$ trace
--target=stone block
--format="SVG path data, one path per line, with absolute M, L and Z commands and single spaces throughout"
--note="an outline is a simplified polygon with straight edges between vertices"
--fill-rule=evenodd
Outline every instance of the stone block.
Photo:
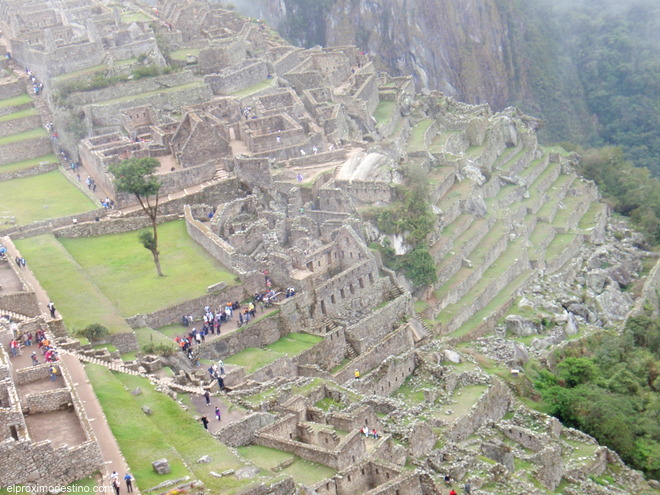
M 152 465 L 155 472 L 160 475 L 167 474 L 171 473 L 171 469 L 168 461 L 166 458 L 162 458 L 152 462 Z

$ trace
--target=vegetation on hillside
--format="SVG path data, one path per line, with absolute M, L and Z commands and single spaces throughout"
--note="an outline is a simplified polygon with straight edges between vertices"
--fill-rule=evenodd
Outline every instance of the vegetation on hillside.
M 660 351 L 660 319 L 642 315 L 629 319 L 621 335 L 600 333 L 557 352 L 561 353 L 559 362 L 553 371 L 542 371 L 534 384 L 550 407 L 550 412 L 566 425 L 578 428 L 593 436 L 601 443 L 617 451 L 624 461 L 652 478 L 660 479 Z
M 609 146 L 604 148 L 584 150 L 575 149 L 582 157 L 579 171 L 583 176 L 596 182 L 605 199 L 614 211 L 623 215 L 630 217 L 636 227 L 646 234 L 651 244 L 655 245 L 660 243 L 660 180 L 651 176 L 649 169 L 636 167 L 624 158 L 624 154 L 620 148 Z M 568 144 L 563 147 L 573 150 Z

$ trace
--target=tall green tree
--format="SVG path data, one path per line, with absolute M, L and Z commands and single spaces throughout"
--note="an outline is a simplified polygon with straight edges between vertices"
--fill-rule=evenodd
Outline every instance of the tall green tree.
M 157 220 L 159 201 L 159 193 L 161 184 L 158 178 L 154 175 L 160 164 L 155 158 L 131 158 L 110 166 L 109 171 L 114 177 L 115 185 L 118 191 L 126 192 L 135 196 L 143 210 L 152 222 L 152 232 L 144 232 L 140 234 L 140 243 L 152 253 L 158 275 L 163 276 L 160 264 L 158 246 Z

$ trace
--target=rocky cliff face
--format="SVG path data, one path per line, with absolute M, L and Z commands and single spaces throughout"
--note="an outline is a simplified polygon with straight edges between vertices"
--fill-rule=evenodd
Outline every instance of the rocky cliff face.
M 259 0 L 262 15 L 294 43 L 307 46 L 318 44 L 329 46 L 355 44 L 371 55 L 381 69 L 395 75 L 413 75 L 418 88 L 437 89 L 462 101 L 475 104 L 488 103 L 497 111 L 512 104 L 545 120 L 546 127 L 539 137 L 548 141 L 581 140 L 593 131 L 574 64 L 563 54 L 558 42 L 562 36 L 538 7 L 522 5 L 512 0 L 326 0 L 320 2 L 308 0 Z

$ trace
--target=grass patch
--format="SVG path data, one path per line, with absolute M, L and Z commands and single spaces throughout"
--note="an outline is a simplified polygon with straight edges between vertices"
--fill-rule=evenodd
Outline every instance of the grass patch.
M 124 316 L 150 312 L 180 303 L 205 294 L 208 286 L 221 281 L 234 285 L 234 275 L 213 258 L 189 237 L 183 220 L 160 224 L 158 231 L 161 262 L 166 277 L 159 277 L 156 273 L 151 253 L 138 243 L 138 231 L 87 238 L 61 239 L 62 243 L 89 276 L 115 305 Z
M 141 12 L 131 12 L 127 13 L 121 14 L 122 23 L 128 24 L 134 22 L 145 22 L 151 20 L 148 16 Z
M 423 300 L 416 300 L 414 304 L 414 309 L 416 313 L 422 313 L 429 307 L 429 303 Z
M 283 357 L 296 355 L 312 347 L 324 339 L 313 335 L 296 333 L 291 333 L 264 348 L 248 348 L 225 359 L 226 363 L 244 367 L 247 374 L 249 374 Z
M 33 129 L 19 133 L 6 136 L 0 138 L 0 146 L 13 143 L 22 141 L 32 139 L 43 137 L 48 137 L 48 132 L 43 128 L 39 127 L 34 129 Z
M 172 60 L 185 61 L 188 55 L 198 56 L 200 52 L 200 49 L 194 48 L 187 48 L 189 49 L 184 48 L 179 50 L 172 51 L 169 55 Z
M 37 221 L 77 214 L 93 209 L 95 205 L 87 196 L 73 185 L 56 169 L 47 173 L 0 182 L 0 215 L 11 215 L 16 217 L 17 224 L 24 225 Z
M 378 124 L 383 124 L 391 121 L 392 118 L 396 109 L 396 101 L 381 101 L 376 108 L 374 113 L 374 117 Z
M 110 104 L 128 102 L 139 99 L 162 94 L 167 94 L 179 91 L 203 86 L 203 82 L 192 82 L 183 85 L 175 86 L 168 88 L 161 88 L 137 94 L 132 94 L 100 102 L 94 103 L 101 106 Z
M 210 475 L 211 471 L 218 472 L 241 467 L 241 462 L 228 448 L 219 442 L 166 395 L 155 391 L 152 385 L 147 379 L 130 375 L 114 374 L 102 366 L 88 365 L 86 369 L 112 430 L 142 491 L 167 479 L 173 479 L 188 475 L 203 481 L 208 489 L 215 493 L 231 494 L 249 484 L 249 480 L 240 481 L 232 477 L 216 478 Z M 158 475 L 152 470 L 151 461 L 165 456 L 170 462 L 172 473 L 165 475 Z M 194 461 L 203 455 L 209 455 L 213 461 L 208 464 L 198 464 Z M 142 405 L 148 405 L 155 413 L 147 417 L 141 410 Z M 132 396 L 128 391 L 140 386 L 144 394 Z
M 92 323 L 99 323 L 107 327 L 111 333 L 131 332 L 131 329 L 112 304 L 74 260 L 62 245 L 51 234 L 14 241 L 16 245 L 28 262 L 32 270 L 42 286 L 47 292 L 61 314 L 68 329 L 81 329 Z
M 0 165 L 0 173 L 4 173 L 13 172 L 30 168 L 38 166 L 41 163 L 57 163 L 58 161 L 56 156 L 52 153 L 39 157 L 6 164 L 4 165 Z
M 37 115 L 38 113 L 37 109 L 33 107 L 25 109 L 6 115 L 0 116 L 0 122 L 3 122 L 31 116 Z
M 0 109 L 14 106 L 18 106 L 27 104 L 32 102 L 31 97 L 27 94 L 24 94 L 11 98 L 0 100 Z
M 397 398 L 407 403 L 421 403 L 425 401 L 424 394 L 422 390 L 416 390 L 417 387 L 413 385 L 411 376 L 409 376 L 399 388 L 393 393 L 393 397 Z
M 297 456 L 289 453 L 266 447 L 254 445 L 253 446 L 241 447 L 237 449 L 240 455 L 251 462 L 256 466 L 263 470 L 268 471 L 276 467 L 285 461 L 294 459 L 293 463 L 281 472 L 292 476 L 297 483 L 306 484 L 313 484 L 324 479 L 330 478 L 335 475 L 335 470 L 323 465 L 303 460 Z
M 425 149 L 425 141 L 424 137 L 427 130 L 429 128 L 433 121 L 429 119 L 425 119 L 416 124 L 411 133 L 407 147 L 408 151 L 419 151 Z
M 230 94 L 235 97 L 240 98 L 251 95 L 273 86 L 275 79 L 267 79 L 256 84 L 241 90 L 240 90 Z

